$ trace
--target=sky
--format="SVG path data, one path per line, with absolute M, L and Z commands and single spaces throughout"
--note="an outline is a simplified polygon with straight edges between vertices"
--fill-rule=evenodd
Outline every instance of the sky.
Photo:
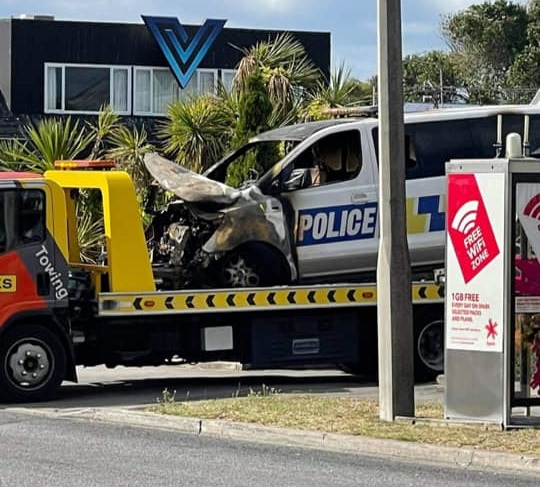
M 0 0 L 0 18 L 17 18 L 22 14 L 33 14 L 54 15 L 57 20 L 75 20 L 113 22 L 142 23 L 141 15 L 168 16 L 177 17 L 182 24 L 201 25 L 207 19 L 226 19 L 225 27 L 331 32 L 332 68 L 343 64 L 351 75 L 362 80 L 367 80 L 377 73 L 377 10 L 378 0 L 199 0 L 195 1 L 165 0 Z M 401 0 L 402 24 L 402 55 L 424 53 L 435 49 L 446 50 L 446 45 L 440 33 L 440 21 L 446 15 L 456 13 L 473 4 L 483 3 L 483 0 Z M 513 0 L 513 3 L 527 4 L 527 0 Z

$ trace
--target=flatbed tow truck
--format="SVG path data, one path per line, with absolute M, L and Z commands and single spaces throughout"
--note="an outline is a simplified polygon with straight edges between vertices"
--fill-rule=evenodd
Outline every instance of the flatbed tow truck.
M 356 373 L 375 373 L 377 365 L 376 284 L 354 283 L 226 289 L 189 289 L 174 291 L 157 291 L 135 189 L 129 174 L 90 163 L 68 161 L 43 174 L 0 172 L 0 398 L 20 402 L 42 400 L 53 396 L 64 380 L 77 381 L 76 366 L 154 366 L 222 360 L 236 361 L 252 368 L 289 368 L 326 364 Z M 444 288 L 434 281 L 412 283 L 412 292 L 415 329 L 415 374 L 418 380 L 433 379 L 443 368 L 443 315 Z M 97 191 L 101 194 L 106 261 L 99 265 L 82 263 L 78 239 L 79 225 L 76 214 L 77 195 L 83 190 Z

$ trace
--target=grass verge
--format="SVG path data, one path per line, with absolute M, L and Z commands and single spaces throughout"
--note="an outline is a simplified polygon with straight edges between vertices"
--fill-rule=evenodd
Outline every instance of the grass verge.
M 162 398 L 158 398 L 158 404 L 149 409 L 153 412 L 206 419 L 215 419 L 275 426 L 298 429 L 374 437 L 456 447 L 465 447 L 540 456 L 540 430 L 528 428 L 502 431 L 478 425 L 461 425 L 432 421 L 417 421 L 413 423 L 401 421 L 387 422 L 379 420 L 378 403 L 374 400 L 298 395 L 281 394 L 264 386 L 259 392 L 251 391 L 247 397 L 236 397 L 221 399 L 198 401 L 177 401 L 172 393 L 164 390 Z M 428 403 L 416 405 L 416 418 L 443 419 L 443 409 L 441 405 Z

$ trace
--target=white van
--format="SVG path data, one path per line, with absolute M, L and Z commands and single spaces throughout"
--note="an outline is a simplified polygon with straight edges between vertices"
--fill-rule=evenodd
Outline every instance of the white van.
M 160 272 L 166 289 L 202 284 L 232 287 L 246 287 L 279 284 L 374 280 L 378 247 L 378 122 L 376 118 L 361 117 L 336 119 L 292 125 L 261 133 L 244 146 L 216 163 L 202 177 L 153 153 L 145 159 L 147 167 L 157 181 L 181 198 L 155 219 L 151 229 L 155 268 Z M 406 212 L 410 254 L 414 277 L 433 277 L 432 270 L 444 266 L 445 224 L 445 162 L 454 158 L 490 158 L 504 153 L 504 146 L 497 147 L 498 115 L 502 121 L 501 140 L 510 132 L 523 133 L 525 114 L 530 118 L 529 140 L 531 152 L 540 147 L 540 105 L 517 105 L 513 106 L 469 107 L 433 110 L 405 115 Z M 265 173 L 235 189 L 224 185 L 228 168 L 244 158 L 265 152 L 277 156 L 267 164 Z

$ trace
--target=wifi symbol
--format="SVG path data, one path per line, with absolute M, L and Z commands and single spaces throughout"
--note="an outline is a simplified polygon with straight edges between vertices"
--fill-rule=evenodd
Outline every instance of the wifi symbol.
M 523 211 L 523 214 L 537 220 L 540 220 L 540 194 L 538 194 L 535 196 L 528 202 Z
M 475 225 L 479 203 L 477 200 L 471 200 L 463 205 L 456 213 L 453 219 L 452 224 L 452 228 L 464 234 L 469 233 L 475 226 Z

